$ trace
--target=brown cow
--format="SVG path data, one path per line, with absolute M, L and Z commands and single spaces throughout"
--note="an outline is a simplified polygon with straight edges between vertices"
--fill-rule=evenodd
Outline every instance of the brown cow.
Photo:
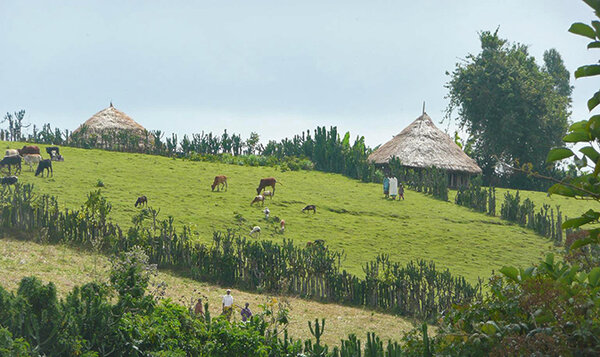
M 226 191 L 228 187 L 227 181 L 227 177 L 223 175 L 218 175 L 220 176 L 215 176 L 213 184 L 211 186 L 212 191 L 214 191 L 215 187 L 217 187 L 217 191 L 220 191 L 220 187 L 224 187 Z
M 263 190 L 267 187 L 272 187 L 272 196 L 274 196 L 275 192 L 275 184 L 278 183 L 281 185 L 281 183 L 276 181 L 276 179 L 272 177 L 268 178 L 262 178 L 257 189 L 257 194 L 260 195 L 262 190 Z
M 30 154 L 40 154 L 40 150 L 38 146 L 23 146 L 23 148 L 21 149 L 17 149 L 18 153 L 22 156 Z

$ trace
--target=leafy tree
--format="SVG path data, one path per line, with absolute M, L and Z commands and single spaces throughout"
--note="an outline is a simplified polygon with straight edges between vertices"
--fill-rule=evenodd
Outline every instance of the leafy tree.
M 250 137 L 246 140 L 247 154 L 254 154 L 258 144 L 259 144 L 259 135 L 255 132 L 251 132 Z
M 570 84 L 570 73 L 566 68 L 563 60 L 559 52 L 555 49 L 546 50 L 543 55 L 544 63 L 542 70 L 547 73 L 552 77 L 554 83 L 554 87 L 557 93 L 570 99 L 573 88 Z
M 549 50 L 546 55 L 546 70 L 542 70 L 528 52 L 527 46 L 519 44 L 511 44 L 499 37 L 497 32 L 484 31 L 480 33 L 481 51 L 478 55 L 469 54 L 463 62 L 457 64 L 447 85 L 450 102 L 446 112 L 449 118 L 456 109 L 460 127 L 468 132 L 473 141 L 473 154 L 484 172 L 484 177 L 487 181 L 494 173 L 499 160 L 509 162 L 532 163 L 537 170 L 544 169 L 545 155 L 551 147 L 558 145 L 567 128 L 568 123 L 570 96 L 570 87 L 565 88 L 564 66 L 556 50 Z

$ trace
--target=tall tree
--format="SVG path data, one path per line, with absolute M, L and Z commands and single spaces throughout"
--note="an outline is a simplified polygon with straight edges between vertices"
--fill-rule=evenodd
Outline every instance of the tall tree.
M 570 83 L 570 74 L 567 68 L 565 67 L 564 62 L 559 52 L 554 48 L 544 52 L 543 56 L 544 64 L 543 71 L 549 74 L 553 79 L 555 91 L 559 94 L 570 99 L 573 88 Z
M 497 31 L 493 32 L 485 31 L 480 33 L 481 51 L 478 55 L 469 54 L 464 61 L 457 64 L 447 85 L 450 102 L 446 112 L 448 117 L 457 112 L 459 126 L 467 131 L 473 141 L 473 154 L 482 168 L 486 181 L 494 174 L 499 159 L 508 162 L 530 163 L 538 170 L 545 171 L 544 163 L 546 155 L 553 146 L 559 145 L 567 129 L 569 112 L 570 90 L 567 77 L 565 86 L 562 60 L 555 50 L 547 51 L 546 69 L 542 70 L 529 53 L 526 45 L 512 44 L 499 37 Z

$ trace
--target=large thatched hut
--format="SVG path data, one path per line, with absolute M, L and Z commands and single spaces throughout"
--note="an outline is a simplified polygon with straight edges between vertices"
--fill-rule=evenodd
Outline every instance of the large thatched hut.
M 470 177 L 481 173 L 482 171 L 475 161 L 463 152 L 459 146 L 445 133 L 436 127 L 431 118 L 425 112 L 401 132 L 386 143 L 382 145 L 369 156 L 368 160 L 379 166 L 385 167 L 393 157 L 398 158 L 403 166 L 416 169 L 432 167 L 436 167 L 448 171 L 449 187 L 456 187 L 467 184 Z
M 122 130 L 134 132 L 136 134 L 141 135 L 146 129 L 126 114 L 116 109 L 111 102 L 109 106 L 95 114 L 74 131 L 73 133 L 78 133 L 85 127 L 86 132 L 91 134 L 92 133 L 99 134 L 111 130 Z

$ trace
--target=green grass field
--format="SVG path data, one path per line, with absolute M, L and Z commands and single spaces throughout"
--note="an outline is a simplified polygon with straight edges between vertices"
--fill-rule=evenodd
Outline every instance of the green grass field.
M 46 245 L 0 237 L 0 285 L 13 292 L 23 277 L 35 275 L 45 283 L 53 282 L 56 286 L 60 296 L 64 297 L 75 286 L 95 280 L 107 281 L 109 264 L 108 259 L 103 255 L 96 256 L 88 252 L 67 247 L 63 245 Z M 306 339 L 311 337 L 307 322 L 319 318 L 326 318 L 327 325 L 323 337 L 325 343 L 336 345 L 350 333 L 354 333 L 362 339 L 366 339 L 366 331 L 374 331 L 384 340 L 390 339 L 397 340 L 414 325 L 408 320 L 395 316 L 365 309 L 303 300 L 291 297 L 275 297 L 290 303 L 290 318 L 289 332 L 292 337 Z M 221 297 L 224 293 L 225 287 L 202 283 L 180 276 L 169 271 L 160 271 L 154 281 L 167 283 L 165 296 L 177 302 L 186 303 L 193 294 L 195 289 L 207 296 L 212 316 L 217 316 L 220 312 Z M 253 312 L 261 311 L 257 305 L 266 303 L 268 296 L 245 292 L 234 289 L 232 293 L 236 304 L 241 305 L 248 301 Z M 239 315 L 233 316 L 239 321 Z
M 393 261 L 405 262 L 416 259 L 433 260 L 439 265 L 474 282 L 478 277 L 487 278 L 491 271 L 506 265 L 523 266 L 535 261 L 551 248 L 549 241 L 525 229 L 447 202 L 442 202 L 422 194 L 406 191 L 406 201 L 391 201 L 383 198 L 380 185 L 363 183 L 339 175 L 308 171 L 292 172 L 281 172 L 275 168 L 249 167 L 213 163 L 195 162 L 153 156 L 71 148 L 60 148 L 66 162 L 54 163 L 54 178 L 37 178 L 25 168 L 19 179 L 23 182 L 34 183 L 38 191 L 57 196 L 62 207 L 77 208 L 85 201 L 87 193 L 96 189 L 97 180 L 104 181 L 103 193 L 113 205 L 112 219 L 124 226 L 131 225 L 131 218 L 137 211 L 133 205 L 138 195 L 146 195 L 152 207 L 159 209 L 161 217 L 174 216 L 177 224 L 190 224 L 197 233 L 200 240 L 209 242 L 213 231 L 232 227 L 247 235 L 252 226 L 259 225 L 262 229 L 261 239 L 280 241 L 288 237 L 301 244 L 317 239 L 324 239 L 331 248 L 344 251 L 347 255 L 342 267 L 362 276 L 362 265 L 382 253 L 389 254 Z M 260 178 L 274 176 L 283 184 L 277 185 L 275 197 L 264 204 L 271 210 L 271 215 L 286 219 L 286 230 L 284 235 L 276 233 L 277 225 L 265 222 L 261 206 L 250 207 Z M 225 192 L 211 192 L 210 186 L 214 176 L 220 174 L 229 176 L 229 190 Z M 305 204 L 316 204 L 317 214 L 300 212 Z M 3 147 L 20 148 L 23 144 L 2 142 Z

